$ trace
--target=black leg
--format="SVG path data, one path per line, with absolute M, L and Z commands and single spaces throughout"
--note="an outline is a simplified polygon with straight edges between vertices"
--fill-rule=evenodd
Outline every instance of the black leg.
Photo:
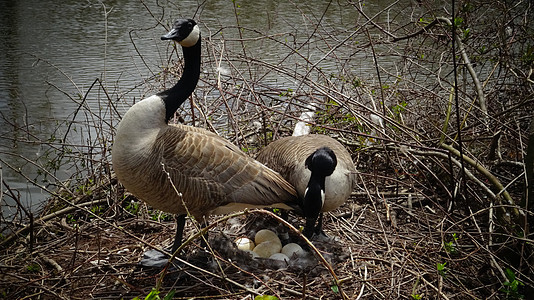
M 165 266 L 168 262 L 169 257 L 157 250 L 151 249 L 144 253 L 142 259 L 139 264 L 145 267 L 150 267 L 161 268 Z M 177 226 L 175 238 L 172 246 L 171 253 L 174 253 L 179 247 L 182 243 L 182 237 L 185 224 L 185 220 L 186 214 L 182 215 L 177 215 L 176 220 Z
M 176 216 L 176 220 L 177 226 L 176 231 L 175 240 L 174 240 L 171 252 L 174 253 L 179 247 L 182 244 L 183 232 L 185 226 L 186 216 L 185 214 L 184 214 Z
M 326 242 L 328 242 L 332 241 L 332 239 L 328 237 L 322 228 L 323 218 L 323 213 L 320 213 L 318 223 L 314 231 L 314 240 Z
M 323 238 L 327 238 L 328 237 L 325 233 L 322 228 L 323 220 L 323 213 L 320 213 L 317 226 L 315 228 L 315 235 L 319 236 Z
M 316 221 L 317 218 L 307 217 L 306 219 L 306 223 L 303 232 L 304 236 L 305 236 L 309 239 L 311 239 L 314 234 L 314 230 Z
M 328 237 L 324 232 L 322 229 L 323 217 L 323 213 L 320 213 L 318 217 L 314 218 L 306 218 L 306 224 L 304 229 L 303 234 L 309 239 L 319 240 L 328 239 Z M 317 226 L 315 226 L 316 220 L 317 222 Z

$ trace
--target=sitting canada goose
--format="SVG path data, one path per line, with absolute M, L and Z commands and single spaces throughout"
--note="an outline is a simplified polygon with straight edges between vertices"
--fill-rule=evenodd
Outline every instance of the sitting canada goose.
M 277 173 L 244 154 L 240 149 L 228 141 L 204 129 L 181 125 L 168 125 L 169 121 L 179 107 L 192 93 L 196 86 L 200 74 L 201 40 L 199 27 L 193 19 L 180 19 L 175 22 L 171 31 L 160 38 L 164 40 L 173 40 L 182 46 L 185 64 L 183 74 L 177 83 L 169 89 L 147 98 L 133 105 L 123 117 L 117 129 L 112 155 L 113 166 L 118 179 L 126 189 L 153 207 L 163 211 L 178 215 L 177 233 L 172 248 L 173 253 L 181 243 L 186 212 L 188 212 L 199 221 L 211 214 L 219 214 L 250 207 L 277 207 L 288 208 L 298 201 L 295 189 Z
M 349 198 L 355 184 L 355 167 L 350 155 L 343 145 L 329 136 L 312 134 L 308 135 L 293 136 L 282 138 L 271 143 L 261 150 L 256 159 L 279 173 L 295 187 L 299 196 L 302 200 L 302 209 L 306 222 L 303 234 L 310 239 L 314 234 L 324 234 L 322 230 L 322 212 L 330 211 L 340 206 Z M 315 226 L 318 216 L 320 222 Z

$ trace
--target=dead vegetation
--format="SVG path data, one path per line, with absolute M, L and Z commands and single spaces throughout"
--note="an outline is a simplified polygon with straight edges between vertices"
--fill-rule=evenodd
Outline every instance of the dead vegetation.
M 174 291 L 174 299 L 251 299 L 262 294 L 284 299 L 500 299 L 525 297 L 534 289 L 533 271 L 532 204 L 528 204 L 527 183 L 532 173 L 532 135 L 534 44 L 533 9 L 526 1 L 510 7 L 506 2 L 456 2 L 456 19 L 451 19 L 449 6 L 395 2 L 386 8 L 372 9 L 359 2 L 330 2 L 322 16 L 306 14 L 306 6 L 294 5 L 308 25 L 306 33 L 295 27 L 295 32 L 264 31 L 241 24 L 245 9 L 233 3 L 237 22 L 232 26 L 205 25 L 202 81 L 189 104 L 177 113 L 184 123 L 210 129 L 231 140 L 251 155 L 271 140 L 290 133 L 301 112 L 312 106 L 317 110 L 311 131 L 335 136 L 351 151 L 359 173 L 359 186 L 345 205 L 326 217 L 325 232 L 338 240 L 332 244 L 315 244 L 321 252 L 305 262 L 279 268 L 266 261 L 251 260 L 233 248 L 232 240 L 265 227 L 284 227 L 272 213 L 254 211 L 229 217 L 213 217 L 209 237 L 210 252 L 201 251 L 195 238 L 178 258 L 179 263 L 162 271 L 138 267 L 143 251 L 168 247 L 174 234 L 173 217 L 149 208 L 116 183 L 110 162 L 114 129 L 122 113 L 121 106 L 130 106 L 133 100 L 127 94 L 114 94 L 97 80 L 83 98 L 99 97 L 100 103 L 107 103 L 106 111 L 93 112 L 82 103 L 90 144 L 84 146 L 40 141 L 54 153 L 53 162 L 70 165 L 74 172 L 70 181 L 57 181 L 49 165 L 41 165 L 47 184 L 27 178 L 50 195 L 50 202 L 38 213 L 31 214 L 18 200 L 17 192 L 4 182 L 3 197 L 15 201 L 11 218 L 2 220 L 3 239 L 0 250 L 0 297 L 11 299 L 143 299 L 156 287 L 162 297 Z M 168 48 L 169 66 L 148 83 L 157 90 L 172 83 L 182 68 L 173 48 Z M 282 50 L 266 58 L 249 50 L 250 43 L 277 44 Z M 342 10 L 353 19 L 337 25 L 329 21 L 329 12 Z M 362 60 L 373 62 L 370 69 L 361 70 Z M 296 227 L 303 221 L 292 215 L 289 222 Z M 187 237 L 198 231 L 188 222 Z

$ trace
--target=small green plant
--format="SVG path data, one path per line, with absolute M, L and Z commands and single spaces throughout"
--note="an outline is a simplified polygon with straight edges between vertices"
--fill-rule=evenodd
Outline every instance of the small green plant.
M 361 80 L 358 78 L 356 77 L 352 79 L 351 83 L 354 89 L 361 87 L 363 85 Z
M 66 216 L 66 220 L 68 224 L 76 224 L 77 222 L 76 218 L 73 216 L 75 215 L 69 214 Z
M 267 295 L 259 295 L 255 297 L 254 300 L 278 300 L 278 297 Z
M 150 212 L 150 214 L 151 220 L 156 221 L 170 221 L 173 219 L 173 215 L 172 214 L 168 214 L 158 210 L 154 210 Z
M 100 205 L 96 205 L 92 206 L 90 210 L 92 210 L 90 211 L 96 215 L 102 215 L 102 213 L 104 209 L 104 207 Z
M 289 88 L 285 91 L 280 92 L 279 96 L 280 98 L 285 97 L 291 97 L 293 94 L 293 89 Z
M 397 118 L 406 110 L 407 104 L 407 103 L 403 101 L 398 104 L 392 107 L 392 111 L 394 115 L 395 118 Z
M 447 262 L 443 263 L 437 263 L 437 268 L 438 274 L 444 278 L 446 277 L 447 270 L 446 266 Z
M 40 271 L 40 266 L 38 264 L 32 263 L 28 265 L 27 264 L 26 269 L 27 271 L 32 273 L 36 273 Z
M 254 153 L 257 148 L 255 147 L 241 147 L 241 150 L 246 153 Z M 271 134 L 272 136 L 272 133 Z
M 509 299 L 524 299 L 524 295 L 520 294 L 519 289 L 519 287 L 524 285 L 523 283 L 518 280 L 517 279 L 515 274 L 512 269 L 506 268 L 505 270 L 505 274 L 507 278 L 507 281 L 503 283 L 504 287 L 500 289 L 500 291 L 506 294 L 506 298 Z
M 94 181 L 95 180 L 89 179 L 87 183 L 88 184 L 80 184 L 77 188 L 76 186 L 76 191 L 78 194 L 85 195 L 90 195 L 92 194 L 92 190 L 89 188 L 93 185 Z
M 459 17 L 456 17 L 454 20 L 454 25 L 458 28 L 462 27 L 464 23 L 464 22 L 463 18 Z
M 420 279 L 418 276 L 412 288 L 412 292 L 411 297 L 416 300 L 422 299 L 422 295 L 418 294 L 417 292 L 419 284 Z
M 462 40 L 466 40 L 469 36 L 470 32 L 470 28 L 465 29 L 463 31 L 463 35 Z
M 126 205 L 125 209 L 132 214 L 135 215 L 139 212 L 140 204 L 138 201 L 131 201 Z
M 166 297 L 161 298 L 160 295 L 159 297 L 160 291 L 155 288 L 153 288 L 149 294 L 143 299 L 146 300 L 169 300 L 173 299 L 174 295 L 176 291 L 174 290 L 172 290 L 164 296 Z M 136 297 L 132 300 L 142 300 L 140 299 L 142 298 Z
M 443 246 L 444 246 L 445 251 L 450 254 L 455 254 L 457 251 L 456 247 L 457 243 L 458 237 L 455 232 L 454 234 L 453 232 L 452 237 L 453 239 L 447 242 L 444 242 Z

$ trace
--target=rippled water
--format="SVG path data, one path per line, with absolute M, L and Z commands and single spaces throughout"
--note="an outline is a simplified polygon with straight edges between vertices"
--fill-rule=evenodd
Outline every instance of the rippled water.
M 49 141 L 63 137 L 67 129 L 57 124 L 74 117 L 78 104 L 69 98 L 78 100 L 97 78 L 104 80 L 104 84 L 113 87 L 118 91 L 138 85 L 151 73 L 135 52 L 128 33 L 140 24 L 151 21 L 145 8 L 137 1 L 117 1 L 105 4 L 85 1 L 46 1 L 24 0 L 20 1 L 2 1 L 0 11 L 1 32 L 0 55 L 0 134 L 0 155 L 5 163 L 2 167 L 3 180 L 13 190 L 19 193 L 21 201 L 26 205 L 38 202 L 47 196 L 6 165 L 11 165 L 31 178 L 40 178 L 36 168 L 31 162 L 39 159 L 43 154 L 44 146 L 35 141 Z M 154 43 L 156 35 L 139 38 L 135 41 L 139 48 L 148 50 Z M 57 175 L 61 178 L 67 175 L 68 170 L 59 170 Z M 149 61 L 148 67 L 157 68 L 157 61 Z M 88 99 L 88 105 L 94 107 L 99 105 Z M 147 56 L 150 60 L 159 56 Z M 104 10 L 109 12 L 106 20 Z

